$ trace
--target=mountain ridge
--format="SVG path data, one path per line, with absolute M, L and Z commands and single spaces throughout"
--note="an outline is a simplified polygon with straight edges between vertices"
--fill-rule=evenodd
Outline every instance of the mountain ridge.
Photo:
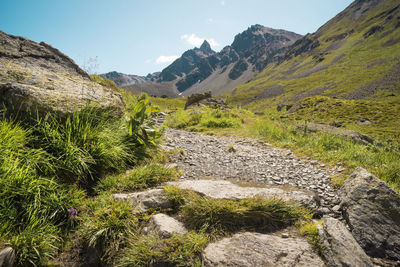
M 126 89 L 136 91 L 145 91 L 152 95 L 160 96 L 165 95 L 169 96 L 188 95 L 194 92 L 201 92 L 209 90 L 216 94 L 220 94 L 228 91 L 234 87 L 252 78 L 254 74 L 262 70 L 273 58 L 278 53 L 284 48 L 293 43 L 301 37 L 301 35 L 291 32 L 279 29 L 279 30 L 266 27 L 258 24 L 251 26 L 243 32 L 236 35 L 232 44 L 224 47 L 219 53 L 212 50 L 210 44 L 205 40 L 199 48 L 195 48 L 185 51 L 180 58 L 177 59 L 159 73 L 151 74 L 145 77 L 141 76 L 121 74 L 119 77 L 115 77 L 109 73 L 103 74 L 101 76 L 112 79 L 120 86 Z M 216 89 L 212 86 L 211 82 L 218 85 Z M 217 76 L 221 76 L 216 81 Z

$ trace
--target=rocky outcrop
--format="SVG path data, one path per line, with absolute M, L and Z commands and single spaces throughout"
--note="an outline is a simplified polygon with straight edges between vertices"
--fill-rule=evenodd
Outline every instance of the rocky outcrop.
M 12 109 L 25 111 L 29 111 L 36 115 L 36 109 L 40 112 L 55 111 L 60 115 L 64 115 L 87 106 L 89 104 L 95 105 L 102 109 L 112 109 L 117 114 L 122 114 L 124 110 L 124 102 L 120 93 L 91 81 L 87 73 L 77 66 L 74 61 L 56 49 L 43 42 L 39 44 L 25 38 L 13 36 L 0 31 L 0 103 L 5 104 L 8 109 Z
M 368 136 L 355 131 L 344 129 L 339 128 L 332 126 L 324 124 L 316 123 L 307 123 L 306 127 L 307 131 L 314 132 L 322 131 L 328 133 L 336 135 L 339 135 L 352 140 L 359 143 L 367 145 L 368 144 L 373 144 L 374 140 L 370 137 Z M 298 128 L 303 129 L 304 129 L 305 125 L 298 125 Z
M 182 189 L 187 189 L 192 190 L 202 195 L 213 198 L 228 199 L 241 199 L 250 198 L 258 195 L 259 196 L 267 198 L 280 198 L 286 201 L 294 201 L 297 203 L 310 207 L 317 207 L 318 205 L 317 200 L 313 192 L 291 188 L 266 187 L 254 187 L 240 186 L 232 183 L 232 182 L 224 180 L 182 180 L 184 181 L 172 182 L 167 183 L 170 185 L 176 186 Z
M 343 215 L 354 237 L 367 254 L 374 257 L 400 261 L 400 196 L 384 182 L 369 173 L 364 169 L 359 166 L 354 172 L 346 181 L 340 191 L 342 200 L 340 205 L 342 210 Z
M 207 99 L 212 97 L 212 96 L 211 92 L 208 92 L 204 93 L 194 94 L 188 97 L 186 102 L 185 105 L 184 109 L 186 109 L 190 106 L 201 101 L 202 100 Z
M 323 247 L 323 255 L 328 266 L 336 267 L 343 266 L 361 266 L 366 267 L 373 266 L 372 262 L 359 245 L 344 224 L 339 220 L 329 217 L 325 217 L 323 220 L 323 224 L 320 228 L 320 240 Z
M 11 247 L 7 247 L 0 251 L 0 267 L 10 267 L 14 266 L 15 257 L 15 253 L 13 249 Z
M 183 234 L 187 233 L 187 231 L 183 224 L 177 220 L 165 214 L 160 213 L 152 216 L 147 226 L 146 228 L 145 226 L 144 232 L 148 234 L 150 233 L 154 233 L 158 235 L 162 238 L 168 238 L 172 236 L 172 234 Z
M 225 238 L 214 243 L 209 244 L 205 249 L 203 255 L 203 266 L 210 267 L 243 266 L 285 266 L 289 267 L 298 266 L 324 266 L 324 263 L 305 240 L 298 238 L 282 238 L 277 236 L 255 233 L 246 232 L 236 234 L 231 237 Z
M 114 194 L 113 197 L 118 200 L 124 201 L 128 201 L 130 204 L 135 205 L 138 212 L 145 212 L 151 209 L 160 209 L 164 210 L 167 209 L 172 208 L 172 204 L 164 190 L 157 188 L 158 189 L 153 189 L 145 191 L 133 193 L 122 193 Z

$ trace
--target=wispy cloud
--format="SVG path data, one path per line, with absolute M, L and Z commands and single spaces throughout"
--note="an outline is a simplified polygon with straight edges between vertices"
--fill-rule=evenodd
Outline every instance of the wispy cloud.
M 185 34 L 180 37 L 180 39 L 185 41 L 189 44 L 193 46 L 199 47 L 205 41 L 203 40 L 207 40 L 212 47 L 215 47 L 220 45 L 215 39 L 211 38 L 204 38 L 200 37 L 195 34 Z
M 209 24 L 212 23 L 214 21 L 213 18 L 209 18 L 205 21 Z
M 171 56 L 160 56 L 155 60 L 156 64 L 161 64 L 170 63 L 172 62 L 178 58 L 179 58 L 179 56 L 173 55 Z
M 153 61 L 150 59 L 146 59 L 145 62 L 147 64 L 149 64 Z
M 225 1 L 223 0 L 219 3 L 223 6 L 225 6 Z

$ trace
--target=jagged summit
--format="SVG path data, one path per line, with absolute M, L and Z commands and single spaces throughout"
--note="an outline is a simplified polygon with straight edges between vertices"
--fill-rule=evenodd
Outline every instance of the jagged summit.
M 210 54 L 214 52 L 211 48 L 211 47 L 207 40 L 204 40 L 204 41 L 200 47 L 200 50 L 207 54 Z

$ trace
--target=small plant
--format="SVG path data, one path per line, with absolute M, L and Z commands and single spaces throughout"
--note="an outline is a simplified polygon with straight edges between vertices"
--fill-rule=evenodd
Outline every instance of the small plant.
M 233 145 L 229 145 L 228 148 L 228 152 L 234 153 L 235 151 L 236 153 L 236 150 Z
M 317 221 L 319 222 L 307 223 L 300 226 L 300 233 L 304 236 L 306 236 L 308 240 L 314 249 L 321 255 L 322 255 L 323 250 L 323 246 L 321 245 L 320 240 L 318 226 L 322 224 L 322 221 Z

